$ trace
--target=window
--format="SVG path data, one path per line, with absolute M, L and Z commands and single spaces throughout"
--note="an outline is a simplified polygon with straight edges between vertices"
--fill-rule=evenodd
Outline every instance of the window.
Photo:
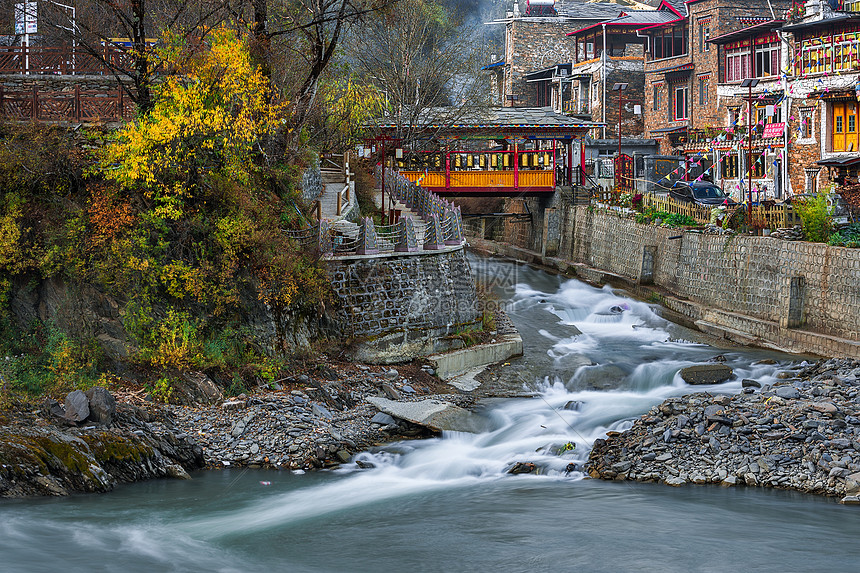
M 772 115 L 768 116 L 767 114 L 768 108 L 768 104 L 760 104 L 755 107 L 756 124 L 765 125 L 768 123 L 781 122 L 781 106 L 773 104 Z
M 728 127 L 734 127 L 737 125 L 740 115 L 740 108 L 735 107 L 728 109 Z
M 801 131 L 801 137 L 805 139 L 809 139 L 813 138 L 813 109 L 811 108 L 800 109 Z
M 688 110 L 688 102 L 689 88 L 685 86 L 681 87 L 676 87 L 674 90 L 673 115 L 672 120 L 677 121 L 689 119 Z
M 755 52 L 755 77 L 760 77 L 775 76 L 779 74 L 780 64 L 780 43 L 770 43 L 757 46 Z
M 760 179 L 765 177 L 765 168 L 766 160 L 763 153 L 760 151 L 754 151 L 750 154 L 746 154 L 748 159 L 746 172 L 754 179 Z
M 687 52 L 687 30 L 686 26 L 672 26 L 656 31 L 651 38 L 651 59 L 660 59 L 685 55 Z
M 735 153 L 730 153 L 723 158 L 721 172 L 723 179 L 733 179 L 738 177 L 738 155 Z
M 702 76 L 698 78 L 698 93 L 699 97 L 698 102 L 700 106 L 705 106 L 708 102 L 708 76 Z
M 708 20 L 699 22 L 699 42 L 700 52 L 708 52 L 710 47 L 708 40 L 710 36 L 710 20 Z
M 833 102 L 830 106 L 833 118 L 831 126 L 831 151 L 835 152 L 844 151 L 855 151 L 860 150 L 860 137 L 858 137 L 858 115 L 860 115 L 860 107 L 857 102 Z M 812 110 L 808 109 L 810 117 L 811 118 Z M 806 123 L 811 124 L 811 119 Z
M 744 79 L 752 77 L 751 72 L 750 50 L 748 46 L 746 47 L 732 48 L 726 50 L 725 78 L 725 82 L 739 82 Z
M 658 110 L 662 104 L 662 95 L 663 83 L 654 83 L 653 86 L 653 109 Z

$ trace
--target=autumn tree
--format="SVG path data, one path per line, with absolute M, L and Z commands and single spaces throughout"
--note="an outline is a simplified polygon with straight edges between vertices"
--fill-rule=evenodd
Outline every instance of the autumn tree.
M 390 120 L 397 124 L 398 138 L 406 142 L 427 134 L 420 131 L 420 124 L 448 125 L 467 113 L 474 115 L 486 107 L 488 100 L 484 84 L 476 79 L 476 71 L 480 66 L 480 46 L 476 39 L 478 31 L 449 9 L 434 0 L 415 0 L 398 4 L 397 8 L 386 10 L 381 17 L 368 22 L 350 40 L 346 56 L 352 70 L 365 82 L 384 94 Z

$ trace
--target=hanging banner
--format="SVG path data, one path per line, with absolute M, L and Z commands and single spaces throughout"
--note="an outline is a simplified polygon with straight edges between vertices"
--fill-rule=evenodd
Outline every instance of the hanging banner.
M 783 135 L 785 124 L 784 122 L 776 122 L 765 125 L 763 133 L 763 138 L 768 138 L 779 137 Z

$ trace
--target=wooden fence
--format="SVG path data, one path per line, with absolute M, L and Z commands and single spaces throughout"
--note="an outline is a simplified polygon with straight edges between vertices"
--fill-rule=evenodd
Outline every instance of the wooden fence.
M 114 46 L 103 46 L 98 49 L 98 56 L 82 49 L 69 46 L 52 47 L 0 46 L 0 74 L 27 74 L 44 75 L 48 74 L 71 75 L 105 75 L 111 73 L 105 61 L 116 69 L 131 69 L 133 62 L 130 52 Z
M 135 117 L 137 105 L 120 89 L 105 91 L 85 91 L 76 87 L 68 91 L 42 91 L 35 88 L 31 91 L 21 92 L 7 92 L 0 85 L 0 116 L 9 119 L 23 121 L 33 120 L 40 121 L 72 121 L 76 122 L 115 121 L 129 120 Z
M 786 204 L 772 204 L 766 202 L 760 205 L 754 205 L 751 210 L 751 220 L 753 227 L 775 229 L 792 227 L 801 224 L 801 220 L 791 206 Z M 643 208 L 651 207 L 658 211 L 680 215 L 686 215 L 702 225 L 710 222 L 712 207 L 707 207 L 691 203 L 677 201 L 667 195 L 648 193 L 643 195 Z M 610 206 L 623 206 L 620 199 L 622 194 L 616 191 L 598 188 L 594 193 L 593 198 L 599 203 Z M 732 207 L 727 210 L 727 215 L 733 214 L 739 207 Z

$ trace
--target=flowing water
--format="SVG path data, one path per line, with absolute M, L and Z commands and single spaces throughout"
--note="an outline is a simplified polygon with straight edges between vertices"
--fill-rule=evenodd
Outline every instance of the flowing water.
M 479 435 L 450 433 L 436 439 L 397 443 L 358 456 L 376 467 L 363 471 L 353 464 L 332 472 L 300 475 L 252 470 L 203 472 L 192 481 L 160 481 L 124 486 L 107 495 L 3 502 L 0 506 L 0 571 L 574 571 L 854 571 L 860 569 L 860 511 L 833 501 L 787 492 L 756 489 L 613 483 L 582 479 L 581 468 L 593 440 L 612 430 L 624 430 L 642 413 L 669 396 L 696 391 L 739 392 L 742 377 L 767 382 L 798 359 L 765 351 L 717 349 L 694 341 L 697 335 L 661 319 L 648 304 L 511 263 L 474 259 L 479 275 L 493 284 L 525 340 L 525 356 L 504 368 L 535 397 L 489 401 L 482 411 L 488 430 Z M 718 387 L 689 387 L 676 375 L 680 368 L 719 356 L 736 371 L 737 379 Z M 511 476 L 505 472 L 516 462 L 534 462 L 542 474 Z

